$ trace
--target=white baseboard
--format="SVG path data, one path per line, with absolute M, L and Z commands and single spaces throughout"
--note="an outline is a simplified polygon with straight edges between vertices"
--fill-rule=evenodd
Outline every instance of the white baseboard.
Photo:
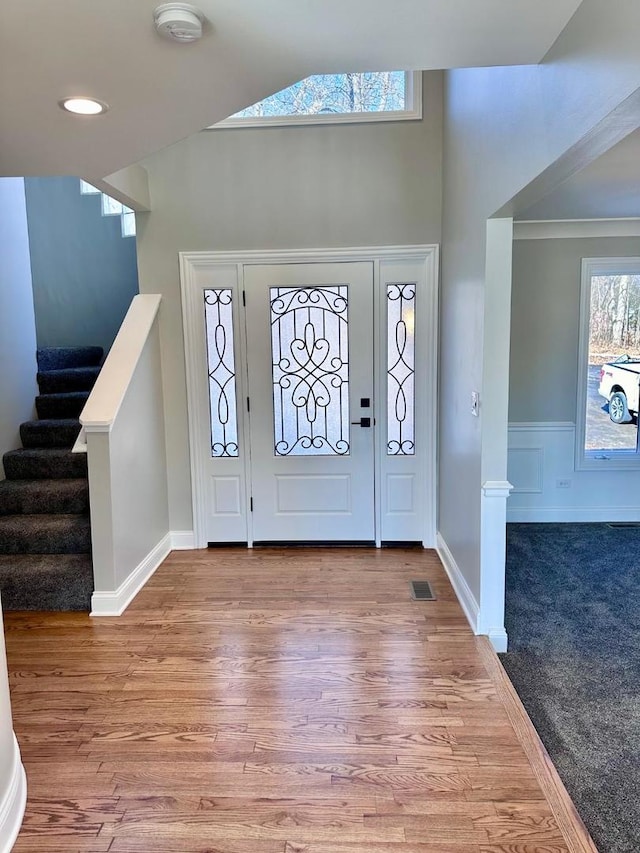
M 506 630 L 502 627 L 497 629 L 490 629 L 488 632 L 489 639 L 494 649 L 498 653 L 503 653 L 507 652 L 508 644 L 508 636 Z
M 22 764 L 19 747 L 14 735 L 13 739 L 14 743 L 12 768 L 8 787 L 4 797 L 0 803 L 0 853 L 9 853 L 13 847 L 21 826 L 25 810 L 27 794 L 27 786 L 26 775 Z
M 98 591 L 93 593 L 91 616 L 120 616 L 133 599 L 144 586 L 159 566 L 171 551 L 171 534 L 167 533 L 131 573 L 123 583 L 114 591 Z
M 582 507 L 576 506 L 566 507 L 520 507 L 507 510 L 507 522 L 522 522 L 526 523 L 549 522 L 640 522 L 640 509 L 636 507 L 617 507 L 613 506 L 599 507 Z
M 195 548 L 195 538 L 193 530 L 179 530 L 170 532 L 171 540 L 171 546 L 172 550 L 191 550 Z
M 436 549 L 461 606 L 474 633 L 478 634 L 478 629 L 480 609 L 477 601 L 466 581 L 451 552 L 440 532 L 437 532 L 437 544 Z

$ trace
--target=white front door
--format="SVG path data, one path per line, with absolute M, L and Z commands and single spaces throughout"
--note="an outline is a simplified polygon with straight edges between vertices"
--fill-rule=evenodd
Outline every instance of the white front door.
M 195 547 L 218 543 L 303 542 L 421 542 L 430 548 L 435 546 L 435 434 L 437 295 L 437 251 L 434 246 L 391 249 L 277 253 L 184 253 L 181 258 Z
M 245 273 L 247 352 L 254 541 L 375 542 L 374 484 L 373 361 L 373 262 L 246 266 Z

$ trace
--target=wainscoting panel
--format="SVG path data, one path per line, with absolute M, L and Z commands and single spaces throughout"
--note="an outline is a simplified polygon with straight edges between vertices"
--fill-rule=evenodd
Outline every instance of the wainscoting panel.
M 511 423 L 509 427 L 508 480 L 515 486 L 507 503 L 507 521 L 518 522 L 640 521 L 640 471 L 576 471 L 574 466 L 575 424 L 566 422 L 533 422 L 529 423 Z

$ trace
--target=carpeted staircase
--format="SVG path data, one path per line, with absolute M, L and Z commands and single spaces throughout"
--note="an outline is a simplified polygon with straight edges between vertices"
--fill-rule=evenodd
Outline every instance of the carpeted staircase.
M 4 454 L 3 461 L 6 479 L 0 482 L 0 588 L 4 610 L 89 610 L 93 583 L 86 454 L 70 452 L 80 429 L 79 416 L 99 373 L 104 350 L 98 347 L 42 348 L 37 353 L 39 395 L 36 399 L 37 420 L 23 423 L 20 428 L 22 448 Z

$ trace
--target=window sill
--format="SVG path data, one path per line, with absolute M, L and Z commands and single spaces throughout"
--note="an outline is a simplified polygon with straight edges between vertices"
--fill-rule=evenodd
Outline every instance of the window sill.
M 627 471 L 637 471 L 640 467 L 640 454 L 633 451 L 593 451 L 592 453 L 586 454 L 576 460 L 575 471 L 610 471 L 614 470 Z

